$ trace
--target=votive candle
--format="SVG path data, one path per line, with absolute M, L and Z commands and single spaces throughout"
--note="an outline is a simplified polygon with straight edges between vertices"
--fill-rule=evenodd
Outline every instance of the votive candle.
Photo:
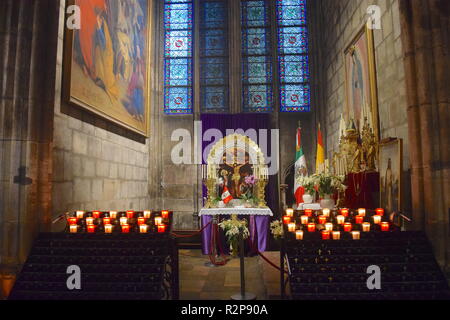
M 155 217 L 155 225 L 157 225 L 158 226 L 162 224 L 162 217 Z
M 295 232 L 296 230 L 296 224 L 294 223 L 289 223 L 288 226 L 288 231 L 291 232 Z
M 341 215 L 339 215 L 336 217 L 337 223 L 337 224 L 341 225 L 345 223 L 345 216 Z
M 294 213 L 294 209 L 290 208 L 286 209 L 286 215 L 290 217 L 293 217 Z
M 303 240 L 304 233 L 302 232 L 304 231 L 298 230 L 296 232 L 296 240 Z
M 325 226 L 325 230 L 328 231 L 332 231 L 333 229 L 333 224 L 331 223 L 326 223 Z
M 92 217 L 95 219 L 98 219 L 100 216 L 100 211 L 93 211 L 92 213 Z
M 111 218 L 107 217 L 106 217 L 104 218 L 103 219 L 103 224 L 106 225 L 111 224 Z
M 117 217 L 117 211 L 110 211 L 110 216 L 112 219 L 116 219 Z
M 86 224 L 89 225 L 93 225 L 94 221 L 94 218 L 92 217 L 87 217 L 86 220 Z
M 366 209 L 364 208 L 359 208 L 358 211 L 358 215 L 363 216 L 367 215 L 366 214 Z
M 311 217 L 313 213 L 313 210 L 311 209 L 305 209 L 304 211 L 306 216 Z
M 348 217 L 349 213 L 349 209 L 345 208 L 344 208 L 340 210 L 340 214 L 345 217 Z
M 339 231 L 336 231 L 332 232 L 333 241 L 334 240 L 340 240 L 340 233 Z
M 364 220 L 364 217 L 362 216 L 357 215 L 359 216 L 355 216 L 355 223 L 358 224 L 362 224 Z
M 95 231 L 95 225 L 88 225 L 87 228 L 87 232 L 90 233 L 94 233 Z
M 381 222 L 382 217 L 378 215 L 377 215 L 373 216 L 374 225 L 375 224 L 380 224 Z
M 384 209 L 382 208 L 378 208 L 375 210 L 377 215 L 383 216 L 384 214 Z
M 126 212 L 127 217 L 128 219 L 132 219 L 134 216 L 134 211 L 130 210 Z
M 303 214 L 300 218 L 301 222 L 301 224 L 305 225 L 308 224 L 308 220 L 309 220 L 308 216 L 304 215 Z
M 314 223 L 309 223 L 308 226 L 308 232 L 315 232 L 316 228 L 316 224 Z
M 82 211 L 76 211 L 76 216 L 78 219 L 82 219 L 84 217 L 84 213 L 86 212 Z
M 144 218 L 149 219 L 151 216 L 151 211 L 147 210 L 148 211 L 144 211 Z
M 145 218 L 143 217 L 139 217 L 138 220 L 138 225 L 142 225 L 145 224 Z
M 126 217 L 121 217 L 120 220 L 120 225 L 126 225 L 128 222 L 128 218 Z
M 352 229 L 352 224 L 350 223 L 344 223 L 344 231 L 346 232 L 350 232 Z
M 70 233 L 77 233 L 78 227 L 77 225 L 70 225 Z
M 370 230 L 371 224 L 367 222 L 365 223 L 363 223 L 362 226 L 363 232 L 369 232 Z
M 389 231 L 389 222 L 382 222 L 381 225 L 381 231 L 382 231 L 386 232 Z
M 319 224 L 325 224 L 327 220 L 327 217 L 325 216 L 319 216 L 318 219 Z
M 105 229 L 105 233 L 112 233 L 112 229 L 113 227 L 110 223 L 109 225 L 105 225 L 104 227 Z
M 143 224 L 139 226 L 140 233 L 147 233 L 148 231 L 148 225 L 144 224 Z
M 77 225 L 77 218 L 75 217 L 72 217 L 68 218 L 69 225 Z
M 166 230 L 166 225 L 162 224 L 161 224 L 157 226 L 158 232 L 159 233 L 164 233 Z
M 321 236 L 322 234 L 322 240 L 329 240 L 330 238 L 330 232 L 328 231 L 322 231 Z
M 169 217 L 169 211 L 165 210 L 163 210 L 162 212 L 161 210 L 161 215 L 163 219 L 168 219 Z
M 289 224 L 291 221 L 291 217 L 287 216 L 284 216 L 283 219 L 283 223 L 285 224 Z
M 353 231 L 351 232 L 352 236 L 352 239 L 355 240 L 360 240 L 360 232 L 358 231 Z
M 130 229 L 130 226 L 128 224 L 124 224 L 123 226 L 122 224 L 122 233 L 129 233 Z
M 325 207 L 322 211 L 322 212 L 325 217 L 329 217 L 330 215 L 330 209 L 326 208 Z

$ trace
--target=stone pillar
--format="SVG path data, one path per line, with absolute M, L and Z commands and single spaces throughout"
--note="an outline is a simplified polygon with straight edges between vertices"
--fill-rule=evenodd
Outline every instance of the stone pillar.
M 57 35 L 55 31 L 58 23 L 59 1 L 51 0 L 2 0 L 0 4 L 0 77 L 0 229 L 0 298 L 8 295 L 17 273 L 26 259 L 35 236 L 38 232 L 48 230 L 50 225 L 51 165 L 51 149 L 53 114 Z
M 403 54 L 407 87 L 407 108 L 410 146 L 413 220 L 416 228 L 425 230 L 433 244 L 438 262 L 448 270 L 450 261 L 449 230 L 449 218 L 447 213 L 450 206 L 449 169 L 449 134 L 449 92 L 448 88 L 449 78 L 449 2 L 445 0 L 428 0 L 420 1 L 400 0 L 400 15 L 402 31 Z

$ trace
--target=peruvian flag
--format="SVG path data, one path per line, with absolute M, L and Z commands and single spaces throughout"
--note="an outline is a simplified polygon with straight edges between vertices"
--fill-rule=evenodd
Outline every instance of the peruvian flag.
M 301 142 L 301 129 L 300 126 L 297 130 L 296 141 L 296 152 L 295 171 L 295 175 L 294 179 L 295 183 L 294 192 L 296 200 L 297 206 L 301 203 L 304 203 L 302 198 L 305 192 L 304 186 L 300 185 L 299 178 L 307 175 L 307 171 L 306 160 L 303 150 Z
M 221 197 L 223 202 L 226 204 L 228 204 L 233 198 L 231 194 L 226 186 L 224 186 L 223 192 Z

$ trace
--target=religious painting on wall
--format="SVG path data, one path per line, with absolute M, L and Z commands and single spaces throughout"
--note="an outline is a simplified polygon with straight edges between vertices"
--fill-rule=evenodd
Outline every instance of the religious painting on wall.
M 379 160 L 380 184 L 380 207 L 385 209 L 389 213 L 401 211 L 401 192 L 402 160 L 402 152 L 403 148 L 402 143 L 402 139 L 393 139 L 386 142 L 380 143 Z
M 68 5 L 76 4 L 80 9 L 80 28 L 72 30 L 66 29 L 66 39 L 64 68 L 64 94 L 67 101 L 82 107 L 120 125 L 143 135 L 148 135 L 149 109 L 150 32 L 149 34 L 151 0 L 71 0 Z
M 376 77 L 375 54 L 374 48 L 373 31 L 365 25 L 358 33 L 351 43 L 344 51 L 345 73 L 345 79 L 346 101 L 343 114 L 345 122 L 348 126 L 353 120 L 357 129 L 360 131 L 364 125 L 364 119 L 367 118 L 370 126 L 373 130 L 377 140 L 379 140 L 378 109 Z

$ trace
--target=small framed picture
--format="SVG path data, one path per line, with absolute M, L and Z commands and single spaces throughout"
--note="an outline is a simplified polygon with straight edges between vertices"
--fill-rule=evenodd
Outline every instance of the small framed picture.
M 402 139 L 395 138 L 380 143 L 379 156 L 380 187 L 380 207 L 385 209 L 387 213 L 397 212 L 401 210 L 402 206 L 402 200 L 401 196 L 402 192 L 402 187 L 401 183 L 402 179 L 403 147 L 403 143 Z

